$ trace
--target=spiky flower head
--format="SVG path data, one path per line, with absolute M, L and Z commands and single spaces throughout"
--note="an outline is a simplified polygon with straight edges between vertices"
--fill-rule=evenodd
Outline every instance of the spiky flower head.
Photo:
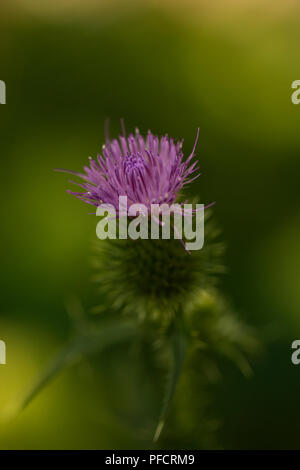
M 119 196 L 127 196 L 128 204 L 144 204 L 149 211 L 151 204 L 171 204 L 175 202 L 179 190 L 199 176 L 197 162 L 190 163 L 194 156 L 199 133 L 199 128 L 192 152 L 185 161 L 182 149 L 182 141 L 176 142 L 166 135 L 160 138 L 154 135 L 149 130 L 146 137 L 142 136 L 136 128 L 135 135 L 131 134 L 127 137 L 125 133 L 118 138 L 110 141 L 108 136 L 101 152 L 96 159 L 90 158 L 89 166 L 84 166 L 84 173 L 69 172 L 82 178 L 85 182 L 80 185 L 84 191 L 79 192 L 67 191 L 87 203 L 97 206 L 103 203 L 113 205 L 118 212 Z
M 215 273 L 222 272 L 223 267 L 220 259 L 223 251 L 223 245 L 216 240 L 218 232 L 210 218 L 210 213 L 205 213 L 205 247 L 189 256 L 175 238 L 154 240 L 108 239 L 97 241 L 95 263 L 97 270 L 95 277 L 100 290 L 104 309 L 108 304 L 115 310 L 133 313 L 136 317 L 158 319 L 160 323 L 172 318 L 180 306 L 185 305 L 197 294 L 198 289 L 213 283 Z M 109 204 L 115 207 L 117 218 L 119 207 L 119 196 L 127 196 L 128 204 L 143 204 L 151 213 L 151 204 L 166 204 L 170 206 L 177 201 L 179 191 L 190 182 L 199 176 L 197 161 L 191 162 L 194 156 L 199 134 L 199 128 L 192 151 L 185 160 L 182 148 L 182 141 L 176 141 L 166 135 L 160 138 L 149 132 L 144 138 L 136 128 L 135 135 L 131 134 L 127 136 L 123 125 L 123 134 L 117 139 L 110 140 L 107 132 L 106 141 L 101 154 L 95 159 L 90 158 L 90 165 L 84 167 L 84 173 L 73 173 L 85 181 L 79 185 L 85 190 L 80 192 L 67 191 L 85 202 L 97 207 L 101 204 Z

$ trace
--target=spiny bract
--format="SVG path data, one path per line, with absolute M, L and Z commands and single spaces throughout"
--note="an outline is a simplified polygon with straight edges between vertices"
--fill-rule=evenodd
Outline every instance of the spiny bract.
M 155 240 L 147 239 L 105 240 L 97 241 L 95 245 L 94 266 L 96 270 L 94 278 L 101 294 L 113 308 L 137 315 L 141 318 L 154 318 L 168 320 L 174 315 L 179 307 L 183 307 L 192 301 L 198 290 L 214 283 L 216 274 L 224 271 L 221 261 L 223 250 L 223 244 L 217 241 L 218 232 L 207 210 L 205 220 L 205 240 L 204 247 L 198 251 L 194 251 L 189 255 L 183 248 L 179 241 L 175 239 L 165 240 L 161 239 Z

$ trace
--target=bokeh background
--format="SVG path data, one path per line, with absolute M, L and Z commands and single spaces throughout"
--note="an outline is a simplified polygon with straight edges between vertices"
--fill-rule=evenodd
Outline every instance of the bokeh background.
M 254 376 L 247 381 L 232 365 L 223 362 L 223 379 L 204 396 L 199 388 L 187 418 L 198 421 L 197 432 L 189 433 L 189 423 L 183 428 L 166 429 L 157 447 L 180 448 L 300 448 L 300 368 L 291 364 L 291 342 L 300 338 L 300 183 L 300 107 L 291 104 L 291 82 L 300 78 L 299 33 L 299 1 L 237 0 L 202 1 L 190 0 L 133 1 L 101 0 L 1 0 L 0 29 L 1 79 L 7 84 L 7 104 L 0 107 L 0 139 L 2 184 L 1 237 L 1 283 L 0 338 L 7 342 L 7 366 L 0 366 L 0 449 L 24 449 L 153 448 L 146 424 L 158 411 L 160 392 L 152 381 L 152 368 L 150 359 L 134 365 L 128 350 L 120 349 L 65 371 L 16 419 L 6 420 L 9 410 L 69 336 L 70 322 L 64 306 L 67 297 L 76 291 L 87 311 L 100 300 L 90 282 L 90 242 L 95 238 L 95 220 L 85 205 L 65 193 L 67 177 L 53 172 L 55 166 L 80 170 L 89 155 L 95 155 L 103 143 L 105 117 L 111 117 L 111 134 L 119 133 L 119 119 L 124 116 L 127 128 L 184 137 L 186 153 L 192 148 L 197 126 L 202 130 L 197 152 L 203 175 L 190 187 L 189 196 L 200 195 L 202 202 L 218 201 L 213 211 L 227 245 L 226 260 L 228 272 L 219 283 L 244 321 L 255 327 L 264 344 L 264 350 L 253 363 Z M 208 404 L 208 416 L 202 415 L 201 400 Z

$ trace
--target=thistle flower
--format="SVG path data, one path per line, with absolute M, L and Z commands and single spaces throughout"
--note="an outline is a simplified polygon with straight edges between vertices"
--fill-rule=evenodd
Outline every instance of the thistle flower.
M 245 374 L 249 374 L 250 369 L 243 352 L 254 350 L 256 345 L 251 332 L 234 316 L 215 288 L 215 274 L 223 271 L 221 260 L 224 245 L 216 240 L 219 233 L 211 219 L 211 211 L 205 211 L 205 243 L 203 248 L 188 256 L 176 239 L 106 239 L 97 242 L 97 254 L 94 258 L 97 271 L 96 279 L 101 293 L 101 306 L 107 314 L 99 322 L 98 329 L 93 322 L 82 319 L 78 334 L 55 360 L 23 399 L 20 409 L 24 408 L 35 396 L 60 370 L 85 356 L 94 354 L 110 346 L 138 338 L 145 344 L 150 343 L 167 356 L 166 366 L 167 378 L 161 410 L 154 436 L 155 441 L 159 438 L 165 422 L 187 354 L 195 353 L 196 360 L 194 366 L 197 376 L 203 376 L 206 370 L 211 378 L 218 376 L 218 368 L 214 357 L 218 355 L 228 357 L 238 364 Z M 127 138 L 123 128 L 123 135 L 111 141 L 107 135 L 102 154 L 96 160 L 91 158 L 89 166 L 84 167 L 84 173 L 68 172 L 83 178 L 82 192 L 69 192 L 85 202 L 97 207 L 101 204 L 111 204 L 118 212 L 120 196 L 126 196 L 130 204 L 142 204 L 151 210 L 151 204 L 173 204 L 182 188 L 199 176 L 197 162 L 192 163 L 199 134 L 199 130 L 191 153 L 185 161 L 181 143 L 165 136 L 160 139 L 149 131 L 144 139 L 137 130 L 134 137 L 131 133 Z M 183 393 L 190 405 L 194 403 L 187 393 Z M 149 321 L 146 328 L 140 324 L 140 319 Z M 130 314 L 130 319 L 120 315 L 120 313 Z M 74 318 L 78 318 L 78 312 L 74 312 Z M 197 404 L 199 396 L 197 388 Z
M 85 191 L 77 192 L 68 190 L 69 193 L 94 206 L 98 206 L 103 203 L 113 205 L 118 212 L 119 196 L 127 196 L 129 204 L 139 203 L 145 205 L 149 211 L 151 204 L 170 204 L 174 203 L 180 190 L 199 176 L 197 161 L 192 163 L 199 134 L 199 128 L 192 152 L 185 161 L 182 149 L 183 140 L 176 142 L 166 135 L 160 138 L 154 135 L 149 130 L 145 139 L 136 128 L 135 135 L 131 134 L 127 137 L 123 128 L 123 134 L 117 139 L 110 141 L 107 134 L 106 142 L 102 150 L 102 155 L 98 154 L 97 159 L 90 158 L 89 166 L 84 166 L 84 173 L 79 173 L 66 170 L 62 170 L 80 177 L 85 181 L 81 184 L 77 183 Z
M 97 270 L 95 277 L 102 299 L 107 299 L 107 303 L 115 310 L 133 314 L 140 319 L 154 319 L 165 326 L 173 318 L 180 305 L 186 305 L 191 300 L 198 290 L 214 283 L 215 274 L 224 271 L 220 258 L 223 253 L 223 244 L 215 240 L 219 233 L 211 219 L 209 211 L 205 212 L 205 247 L 187 257 L 178 240 L 151 240 L 133 240 L 107 239 L 97 243 L 94 264 Z M 84 167 L 85 173 L 73 173 L 85 181 L 79 185 L 85 190 L 81 192 L 67 191 L 85 202 L 97 207 L 101 204 L 110 204 L 115 207 L 117 218 L 119 214 L 119 196 L 127 196 L 128 204 L 143 204 L 151 213 L 151 204 L 172 204 L 176 201 L 179 191 L 199 176 L 197 161 L 192 163 L 199 135 L 198 129 L 193 149 L 186 160 L 182 150 L 182 141 L 176 142 L 166 135 L 159 139 L 149 131 L 145 139 L 136 128 L 135 136 L 130 133 L 127 139 L 123 124 L 123 134 L 117 139 L 110 140 L 106 131 L 106 143 L 103 147 L 102 155 L 98 155 L 97 160 L 90 158 L 90 165 Z

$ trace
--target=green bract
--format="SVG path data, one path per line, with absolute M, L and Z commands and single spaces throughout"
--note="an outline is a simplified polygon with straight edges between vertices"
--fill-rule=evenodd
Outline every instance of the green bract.
M 218 232 L 207 211 L 205 222 L 205 237 L 204 246 L 200 251 L 193 251 L 189 255 L 178 239 L 162 240 L 143 239 L 133 240 L 109 239 L 98 241 L 95 246 L 94 264 L 96 271 L 94 278 L 101 296 L 101 303 L 105 298 L 109 305 L 116 309 L 139 318 L 156 320 L 165 324 L 173 317 L 178 308 L 184 311 L 186 306 L 193 301 L 199 290 L 215 283 L 215 275 L 223 271 L 221 259 L 223 252 L 223 244 L 217 241 Z

